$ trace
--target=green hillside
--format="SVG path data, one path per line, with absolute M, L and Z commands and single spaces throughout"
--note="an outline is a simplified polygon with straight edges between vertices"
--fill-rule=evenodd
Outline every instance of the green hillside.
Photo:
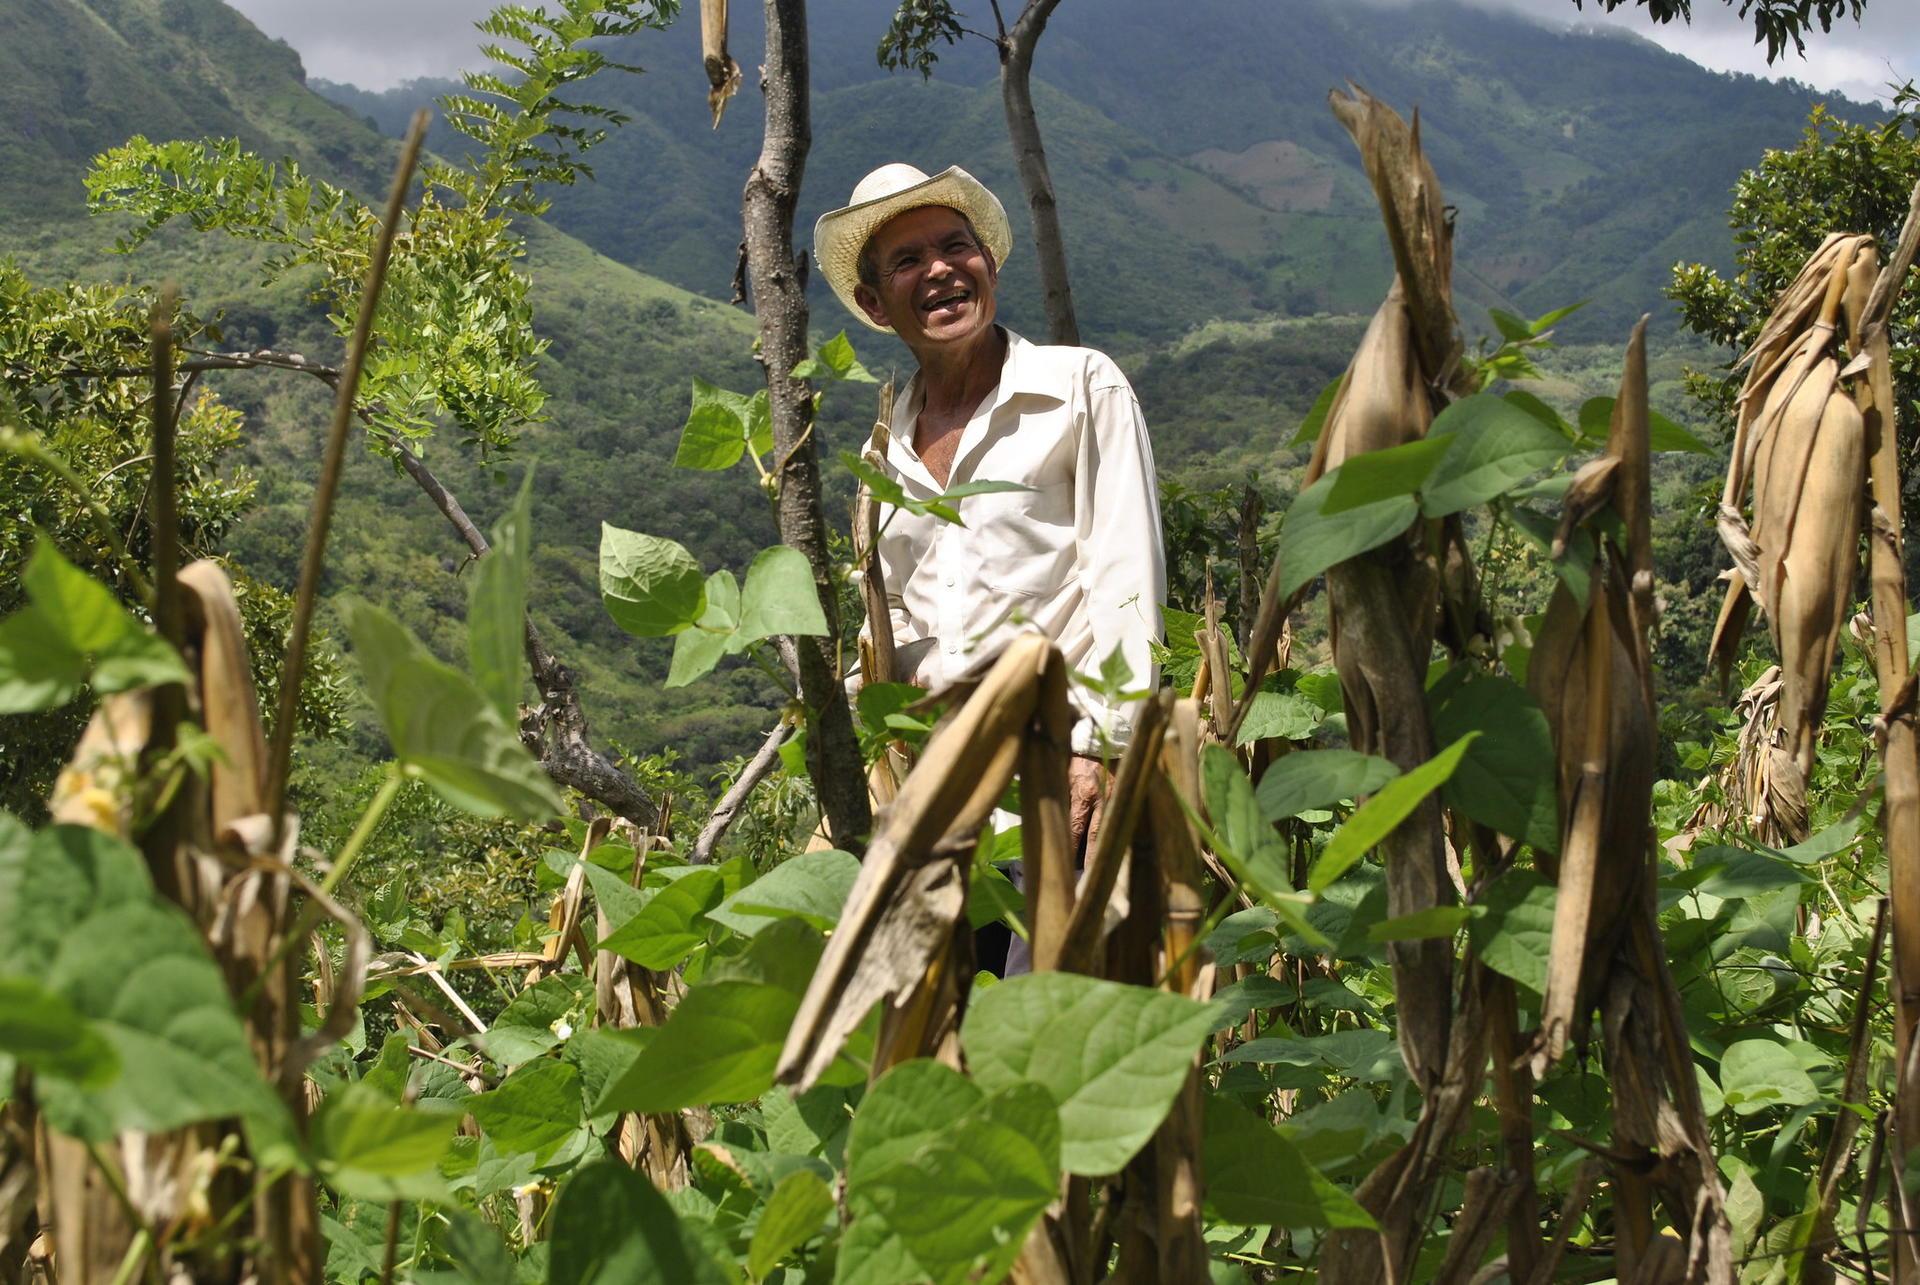
M 1789 140 L 1808 102 L 1802 90 L 1708 74 L 1637 40 L 1564 35 L 1440 3 L 1393 15 L 1305 0 L 1281 10 L 1243 0 L 1203 0 L 1174 25 L 1138 0 L 1064 5 L 1044 44 L 1037 90 L 1066 216 L 1083 325 L 1136 379 L 1166 477 L 1207 489 L 1258 477 L 1285 493 L 1294 457 L 1276 449 L 1339 367 L 1391 273 L 1372 198 L 1323 102 L 1326 84 L 1349 73 L 1396 102 L 1424 105 L 1423 130 L 1460 217 L 1462 317 L 1474 329 L 1488 301 L 1534 311 L 1590 293 L 1601 299 L 1570 328 L 1617 344 L 1624 314 L 1656 306 L 1667 265 L 1679 255 L 1718 258 L 1725 187 L 1763 142 Z M 683 692 L 662 690 L 667 647 L 636 643 L 610 624 L 594 591 L 599 522 L 676 535 L 707 564 L 740 566 L 772 533 L 757 493 L 742 480 L 671 469 L 690 374 L 751 388 L 751 318 L 722 303 L 733 275 L 740 184 L 759 146 L 758 95 L 744 92 L 718 130 L 709 128 L 693 23 L 634 38 L 620 56 L 649 70 L 595 81 L 590 95 L 634 116 L 594 157 L 599 181 L 563 191 L 530 248 L 549 420 L 524 435 L 514 456 L 483 470 L 449 440 L 432 445 L 431 463 L 483 524 L 498 512 L 527 461 L 537 461 L 535 616 L 582 678 L 599 734 L 641 752 L 671 744 L 697 767 L 749 748 L 766 724 L 773 690 L 752 670 L 735 670 Z M 0 92 L 12 124 L 0 130 L 0 237 L 34 279 L 179 280 L 197 311 L 222 314 L 229 341 L 332 354 L 339 346 L 298 279 L 261 289 L 261 250 L 170 230 L 129 258 L 110 252 L 120 225 L 84 215 L 81 180 L 91 156 L 139 131 L 156 138 L 229 135 L 371 194 L 384 182 L 395 132 L 415 105 L 450 86 L 423 82 L 386 95 L 306 82 L 296 57 L 217 0 L 0 0 Z M 876 11 L 848 0 L 815 0 L 816 140 L 802 205 L 806 225 L 880 158 L 962 162 L 1000 190 L 1023 225 L 988 49 L 977 40 L 953 49 L 932 81 L 882 75 L 872 63 Z M 412 485 L 369 453 L 352 460 L 328 593 L 358 591 L 391 605 L 448 652 L 465 593 L 455 537 Z M 255 371 L 216 382 L 249 419 L 244 463 L 261 477 L 260 504 L 228 539 L 233 556 L 264 579 L 292 586 L 325 404 L 321 388 Z M 1042 330 L 1024 236 L 1006 279 L 1008 320 L 1032 334 Z M 826 404 L 826 458 L 854 443 L 868 413 L 863 394 L 840 392 Z M 855 329 L 869 366 L 899 365 L 898 345 Z M 816 281 L 816 337 L 848 323 Z M 735 51 L 747 67 L 759 56 L 752 24 L 739 24 Z M 463 141 L 441 128 L 431 145 L 448 153 Z M 847 492 L 844 476 L 830 480 L 836 512 Z M 1605 390 L 1568 385 L 1565 400 Z
M 1677 257 L 1726 260 L 1725 193 L 1766 147 L 1791 145 L 1817 96 L 1803 86 L 1713 73 L 1631 35 L 1561 31 L 1444 0 L 1399 7 L 1320 0 L 1192 0 L 1174 12 L 1146 0 L 1079 0 L 1056 11 L 1036 57 L 1037 94 L 1065 224 L 1083 328 L 1094 342 L 1121 349 L 1174 338 L 1209 318 L 1370 310 L 1388 273 L 1386 250 L 1351 143 L 1326 109 L 1327 90 L 1350 78 L 1398 107 L 1420 109 L 1423 141 L 1459 216 L 1457 289 L 1470 327 L 1489 303 L 1536 315 L 1577 298 L 1594 299 L 1568 333 L 1612 342 L 1643 310 L 1664 308 L 1660 292 Z M 704 294 L 724 294 L 731 279 L 741 178 L 759 147 L 759 101 L 749 85 L 716 131 L 708 127 L 695 23 L 630 39 L 621 55 L 649 69 L 606 90 L 634 119 L 604 151 L 598 182 L 561 194 L 552 220 L 603 252 Z M 1024 213 L 1003 128 L 991 47 L 974 38 L 947 49 L 933 81 L 883 72 L 872 59 L 885 8 L 852 0 L 813 0 L 814 141 L 800 207 L 803 225 L 839 201 L 863 172 L 884 159 L 963 164 L 1003 194 L 1020 230 L 1007 301 L 1014 324 L 1039 327 Z M 443 85 L 424 82 L 382 95 L 321 85 L 392 130 Z M 750 69 L 760 54 L 754 23 L 735 23 L 735 54 Z M 1842 116 L 1872 110 L 1829 98 Z

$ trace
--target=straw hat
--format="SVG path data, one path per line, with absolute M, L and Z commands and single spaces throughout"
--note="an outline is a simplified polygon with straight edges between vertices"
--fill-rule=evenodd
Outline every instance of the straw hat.
M 891 333 L 892 327 L 875 325 L 855 300 L 859 257 L 871 235 L 886 222 L 905 211 L 926 206 L 947 206 L 968 217 L 998 264 L 1004 264 L 1012 246 L 1011 226 L 1002 203 L 979 181 L 956 165 L 930 177 L 913 165 L 892 162 L 867 174 L 854 189 L 848 205 L 821 215 L 815 226 L 814 262 L 843 304 L 862 322 L 874 330 Z

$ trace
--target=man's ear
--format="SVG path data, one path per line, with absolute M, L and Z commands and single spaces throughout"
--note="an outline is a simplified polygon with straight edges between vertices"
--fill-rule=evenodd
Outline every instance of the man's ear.
M 875 324 L 887 328 L 892 325 L 885 308 L 877 292 L 862 282 L 854 287 L 854 300 Z

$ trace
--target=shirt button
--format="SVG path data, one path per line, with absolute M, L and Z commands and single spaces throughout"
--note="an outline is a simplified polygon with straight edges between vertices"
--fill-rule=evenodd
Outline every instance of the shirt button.
M 952 574 L 946 575 L 945 582 L 946 586 L 950 588 L 955 587 L 956 583 L 956 577 Z
M 947 650 L 949 654 L 957 654 L 959 650 L 959 643 L 956 641 L 947 643 Z

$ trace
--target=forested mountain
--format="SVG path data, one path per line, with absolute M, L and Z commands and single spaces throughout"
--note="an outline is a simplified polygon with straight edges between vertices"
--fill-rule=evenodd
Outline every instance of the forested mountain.
M 1591 294 L 1576 325 L 1615 344 L 1629 314 L 1661 306 L 1660 289 L 1675 258 L 1725 259 L 1725 190 L 1763 146 L 1792 140 L 1812 98 L 1804 89 L 1712 74 L 1637 39 L 1562 33 L 1440 1 L 1391 10 L 1319 0 L 1200 0 L 1174 9 L 1140 0 L 1075 0 L 1062 6 L 1040 48 L 1037 93 L 1062 202 L 1085 332 L 1121 356 L 1151 412 L 1162 473 L 1213 486 L 1262 468 L 1287 491 L 1277 447 L 1351 349 L 1352 322 L 1281 324 L 1281 316 L 1370 311 L 1391 273 L 1372 196 L 1324 102 L 1328 87 L 1350 76 L 1397 105 L 1421 107 L 1423 136 L 1459 216 L 1459 298 L 1469 330 L 1484 330 L 1484 303 L 1535 313 Z M 636 643 L 611 625 L 594 591 L 599 522 L 675 535 L 709 565 L 740 565 L 772 532 L 758 495 L 743 479 L 670 469 L 690 374 L 749 389 L 751 321 L 725 303 L 735 266 L 740 187 L 759 145 L 758 32 L 738 20 L 733 45 L 749 81 L 717 130 L 709 125 L 694 21 L 627 40 L 617 56 L 647 72 L 597 78 L 585 94 L 633 117 L 593 158 L 598 181 L 562 191 L 530 254 L 550 419 L 484 471 L 449 439 L 431 445 L 433 463 L 483 524 L 499 511 L 525 460 L 538 460 L 535 614 L 580 672 L 598 730 L 640 750 L 671 744 L 700 764 L 749 747 L 775 693 L 749 669 L 680 692 L 660 690 L 667 647 Z M 198 312 L 224 314 L 229 339 L 330 354 L 339 348 L 298 278 L 261 290 L 262 248 L 170 230 L 128 259 L 110 253 L 123 221 L 85 215 L 82 180 L 92 156 L 138 132 L 155 138 L 227 136 L 372 195 L 384 184 L 396 133 L 413 106 L 452 86 L 420 84 L 381 95 L 306 81 L 297 57 L 217 0 L 0 0 L 0 243 L 35 280 L 178 278 Z M 1023 206 L 1008 157 L 991 47 L 974 38 L 946 50 L 934 79 L 882 73 L 872 57 L 889 6 L 848 0 L 814 0 L 815 143 L 802 202 L 802 232 L 880 160 L 966 164 L 1007 199 L 1022 241 L 1006 279 L 1011 322 L 1041 332 Z M 445 644 L 463 589 L 448 573 L 462 552 L 441 518 L 405 479 L 365 453 L 354 456 L 329 592 L 364 591 Z M 322 389 L 254 371 L 211 382 L 248 415 L 244 460 L 262 479 L 258 507 L 229 537 L 234 555 L 269 581 L 291 586 L 324 410 Z M 826 458 L 852 443 L 868 410 L 863 392 L 839 390 L 827 401 Z M 876 369 L 899 361 L 897 347 L 856 328 L 854 338 Z M 848 323 L 816 281 L 816 338 Z M 463 140 L 440 129 L 432 145 L 451 153 Z
M 1326 109 L 1327 90 L 1351 78 L 1397 106 L 1420 109 L 1423 141 L 1458 215 L 1458 287 L 1464 309 L 1491 303 L 1534 315 L 1581 297 L 1595 299 L 1569 333 L 1612 340 L 1640 312 L 1654 307 L 1676 259 L 1725 259 L 1724 207 L 1732 179 L 1767 147 L 1791 144 L 1817 97 L 1805 87 L 1713 73 L 1631 35 L 1558 30 L 1446 0 L 1391 6 L 1323 0 L 1200 0 L 1174 7 L 1140 0 L 1061 4 L 1036 56 L 1037 100 L 1060 198 L 1084 332 L 1118 348 L 1177 336 L 1212 316 L 1370 310 L 1385 283 L 1387 256 L 1351 143 Z M 632 38 L 620 54 L 648 71 L 609 85 L 602 96 L 635 118 L 601 154 L 599 182 L 562 194 L 552 219 L 599 250 L 700 293 L 723 294 L 732 278 L 740 182 L 759 145 L 758 101 L 750 83 L 716 131 L 708 127 L 696 24 Z M 932 80 L 881 70 L 873 53 L 891 7 L 861 0 L 816 0 L 810 7 L 816 104 L 801 223 L 838 203 L 861 174 L 884 159 L 966 166 L 1000 192 L 1025 228 L 999 104 L 992 47 L 975 37 L 946 48 Z M 396 133 L 411 106 L 450 86 L 426 81 L 381 95 L 316 85 Z M 1037 298 L 1023 245 L 1009 284 L 1015 321 L 1038 330 Z M 732 45 L 750 80 L 760 52 L 754 23 L 735 21 Z M 1841 115 L 1873 110 L 1827 98 Z M 974 27 L 992 25 L 984 3 Z

